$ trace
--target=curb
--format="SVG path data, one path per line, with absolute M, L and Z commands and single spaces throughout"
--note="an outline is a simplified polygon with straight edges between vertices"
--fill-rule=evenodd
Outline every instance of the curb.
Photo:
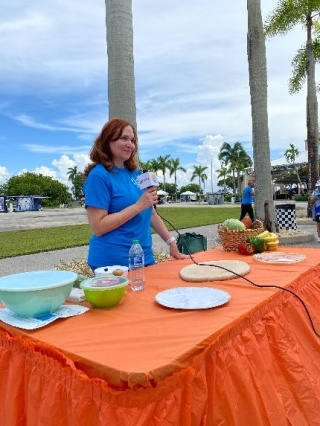
M 313 233 L 307 233 L 307 232 L 300 235 L 279 237 L 279 245 L 295 245 L 307 243 L 316 241 L 315 236 Z

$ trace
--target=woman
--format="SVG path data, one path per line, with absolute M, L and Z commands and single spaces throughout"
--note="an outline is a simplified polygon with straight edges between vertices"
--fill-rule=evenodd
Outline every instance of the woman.
M 99 267 L 116 264 L 128 265 L 128 253 L 134 239 L 138 239 L 144 251 L 146 267 L 155 263 L 152 247 L 152 241 L 150 225 L 169 246 L 171 257 L 178 259 L 187 257 L 179 252 L 175 238 L 171 236 L 159 215 L 155 211 L 154 207 L 158 201 L 156 186 L 141 191 L 137 178 L 141 172 L 138 168 L 137 152 L 138 148 L 136 130 L 127 120 L 116 118 L 107 122 L 94 142 L 90 155 L 91 162 L 84 171 L 85 179 L 84 189 L 85 195 L 85 204 L 89 224 L 93 232 L 89 245 L 88 265 L 94 270 Z
M 318 180 L 315 185 L 315 188 L 311 195 L 310 202 L 312 205 L 312 218 L 315 222 L 316 220 L 318 239 L 319 244 L 320 242 L 320 180 Z

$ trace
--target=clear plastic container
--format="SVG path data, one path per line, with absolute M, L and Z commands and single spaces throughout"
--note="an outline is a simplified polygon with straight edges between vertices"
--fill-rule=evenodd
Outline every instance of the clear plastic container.
M 132 245 L 129 251 L 129 278 L 130 286 L 133 291 L 139 291 L 144 289 L 145 287 L 144 261 L 144 252 L 140 244 L 139 245 L 139 240 L 133 240 Z

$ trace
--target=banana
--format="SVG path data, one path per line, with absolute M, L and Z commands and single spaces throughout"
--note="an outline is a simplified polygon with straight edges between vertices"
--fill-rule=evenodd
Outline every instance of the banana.
M 265 237 L 264 238 L 265 243 L 273 242 L 278 240 L 278 236 L 275 234 L 273 234 L 273 236 L 269 234 L 269 236 Z
M 279 238 L 278 237 L 278 235 L 274 233 L 270 232 L 269 235 L 271 237 Z
M 263 231 L 265 232 L 260 233 L 257 237 L 261 238 L 265 238 L 265 237 L 269 236 L 269 231 L 267 230 Z
M 277 240 L 269 242 L 266 242 L 266 245 L 269 246 L 279 245 L 279 241 L 277 238 Z
M 279 240 L 277 240 L 275 241 L 266 243 L 266 250 L 269 251 L 273 251 L 277 250 L 277 249 L 279 245 Z
M 274 245 L 274 246 L 267 247 L 267 249 L 265 250 L 270 251 L 276 251 L 278 249 L 278 245 Z

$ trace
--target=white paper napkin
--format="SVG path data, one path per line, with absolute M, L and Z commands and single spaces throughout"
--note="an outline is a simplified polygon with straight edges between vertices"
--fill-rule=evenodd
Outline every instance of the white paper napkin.
M 82 302 L 86 300 L 83 289 L 78 288 L 73 288 L 68 298 L 67 299 L 68 301 L 77 302 Z
M 0 320 L 12 326 L 28 330 L 35 329 L 42 327 L 60 318 L 67 318 L 73 316 L 79 315 L 89 310 L 89 308 L 83 306 L 75 305 L 63 305 L 54 312 L 54 313 L 35 318 L 27 318 L 21 317 L 6 308 L 0 308 Z

